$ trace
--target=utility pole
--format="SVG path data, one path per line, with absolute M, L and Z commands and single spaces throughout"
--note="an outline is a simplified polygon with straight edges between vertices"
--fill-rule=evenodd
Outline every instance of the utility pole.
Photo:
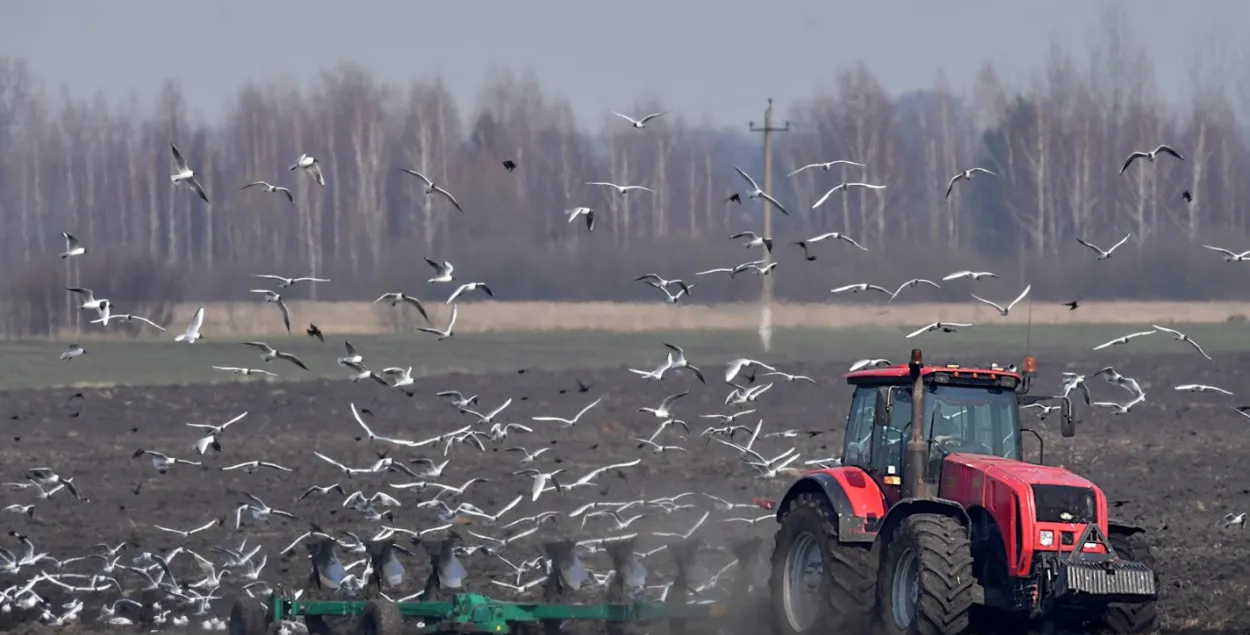
M 766 194 L 774 195 L 771 187 L 772 175 L 772 132 L 789 132 L 791 123 L 787 120 L 782 127 L 773 127 L 772 122 L 772 98 L 768 98 L 763 127 L 757 127 L 753 121 L 749 122 L 749 132 L 762 132 L 764 137 L 763 148 L 764 170 L 762 187 Z M 759 328 L 760 342 L 764 352 L 771 352 L 772 319 L 771 312 L 773 293 L 771 271 L 763 277 L 763 284 L 760 304 L 761 312 Z M 763 203 L 764 218 L 763 237 L 772 239 L 772 203 L 766 199 L 761 199 Z M 772 263 L 771 250 L 765 249 L 764 261 L 766 266 Z

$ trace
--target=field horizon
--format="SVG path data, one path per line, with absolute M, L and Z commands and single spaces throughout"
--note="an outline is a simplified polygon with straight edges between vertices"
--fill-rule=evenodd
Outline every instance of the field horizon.
M 1250 313 L 1250 302 L 1117 301 L 1083 301 L 1075 312 L 1059 302 L 1026 303 L 1004 318 L 991 307 L 971 302 L 887 304 L 883 301 L 876 303 L 814 304 L 774 303 L 771 308 L 772 328 L 836 328 L 886 326 L 914 329 L 934 321 L 1020 326 L 1027 325 L 1200 324 L 1243 322 Z M 675 305 L 638 302 L 575 302 L 475 301 L 460 303 L 456 333 L 586 331 L 628 333 L 707 330 L 744 331 L 759 329 L 761 306 L 755 302 Z M 85 322 L 80 330 L 66 329 L 46 338 L 0 338 L 7 341 L 85 340 L 161 340 L 183 331 L 197 307 L 205 307 L 204 333 L 210 338 L 286 335 L 277 306 L 256 302 L 181 303 L 174 308 L 166 332 L 144 327 L 132 336 L 118 329 L 111 332 Z M 299 334 L 312 322 L 326 333 L 369 335 L 406 332 L 428 324 L 413 307 L 363 302 L 291 301 L 292 333 Z M 451 307 L 430 301 L 426 306 L 432 326 L 446 327 Z

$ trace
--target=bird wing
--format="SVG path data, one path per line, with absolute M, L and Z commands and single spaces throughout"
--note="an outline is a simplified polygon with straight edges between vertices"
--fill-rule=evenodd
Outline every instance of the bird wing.
M 1031 289 L 1031 285 L 1027 285 L 1020 295 L 1016 298 L 1008 305 L 1006 310 L 1009 311 L 1017 304 L 1026 297 L 1029 293 Z
M 282 314 L 285 326 L 289 336 L 291 332 L 291 318 L 289 308 L 281 298 L 278 298 L 277 304 Z
M 979 301 L 988 305 L 992 306 L 997 309 L 1001 312 L 1005 310 L 1001 306 L 993 302 L 980 297 L 974 294 L 970 294 L 973 298 Z
M 754 180 L 746 173 L 742 170 L 736 166 L 734 166 L 735 171 L 743 177 L 751 186 L 755 190 L 759 191 L 760 189 Z
M 447 300 L 444 304 L 449 305 L 470 286 L 466 283 L 459 286 Z
M 206 203 L 210 202 L 201 184 L 195 177 L 188 180 L 189 187 Z
M 261 342 L 245 342 L 244 345 L 246 345 L 265 350 L 267 353 L 276 351 L 271 347 L 265 343 Z
M 963 174 L 961 173 L 955 176 L 950 180 L 946 189 L 945 194 L 944 200 L 948 200 L 951 193 L 956 182 L 957 182 L 963 178 Z
M 1192 346 L 1202 355 L 1207 359 L 1210 360 L 1213 359 L 1207 354 L 1205 352 L 1196 341 L 1187 338 L 1186 341 Z
M 1161 326 L 1152 324 L 1152 328 L 1179 336 L 1183 335 L 1182 333 L 1176 330 Z
M 267 187 L 271 187 L 268 183 L 264 181 L 254 181 L 240 188 L 240 190 L 244 190 L 258 185 L 263 185 Z
M 579 420 L 584 414 L 602 401 L 602 398 L 599 398 L 582 409 L 574 418 L 574 420 Z
M 907 335 L 906 334 L 906 338 L 912 338 L 938 327 L 939 323 L 935 322 L 925 326 Z
M 434 186 L 434 191 L 442 195 L 462 214 L 463 210 L 458 202 L 450 192 L 438 186 Z
M 202 326 L 204 317 L 204 308 L 201 306 L 193 316 L 187 332 L 190 333 L 198 333 L 198 332 Z
M 825 165 L 821 163 L 814 163 L 803 166 L 787 175 L 787 176 L 791 177 L 807 169 L 814 167 L 819 167 Z
M 839 240 L 846 241 L 862 250 L 868 251 L 866 250 L 868 249 L 853 239 L 849 237 L 839 233 L 837 233 L 834 237 Z
M 451 334 L 458 315 L 458 305 L 452 305 L 452 312 L 446 331 L 447 334 Z M 509 399 L 505 405 L 511 403 L 511 399 Z
M 651 120 L 668 113 L 668 110 L 663 112 L 659 112 L 647 115 L 642 119 L 638 122 L 644 124 Z
M 788 212 L 781 203 L 768 193 L 761 193 L 762 198 L 767 200 L 777 207 L 779 211 L 785 215 L 789 216 Z
M 1231 257 L 1235 257 L 1239 254 L 1236 254 L 1230 250 L 1218 247 L 1207 245 L 1203 245 L 1203 248 L 1223 253 Z
M 299 358 L 292 354 L 283 352 L 277 352 L 276 357 L 287 360 L 305 370 L 308 370 L 307 366 L 302 362 Z
M 427 322 L 429 321 L 429 316 L 424 306 L 417 298 L 401 294 L 401 297 L 403 301 L 415 307 Z
M 324 186 L 325 182 L 324 177 L 319 164 L 315 162 L 308 169 L 310 173 L 318 183 L 319 185 Z
M 1171 155 L 1178 159 L 1183 160 L 1183 157 L 1171 147 L 1164 144 L 1160 144 L 1155 150 L 1155 153 L 1163 152 Z
M 1146 152 L 1135 151 L 1129 155 L 1122 167 L 1120 174 L 1122 175 L 1127 169 L 1137 158 L 1149 156 Z
M 288 188 L 280 187 L 276 188 L 276 190 L 282 192 L 288 199 L 290 203 L 294 204 L 293 196 L 291 192 Z
M 969 170 L 972 172 L 979 172 L 988 174 L 993 176 L 997 176 L 997 174 L 987 169 L 979 167 L 974 167 Z
M 821 205 L 835 192 L 842 188 L 844 186 L 840 185 L 829 190 L 818 200 L 813 204 L 811 209 L 815 209 Z
M 1131 237 L 1131 233 L 1129 233 L 1118 242 L 1108 249 L 1108 253 L 1112 252 L 1125 243 Z
M 610 112 L 610 114 L 617 116 L 626 120 L 632 123 L 639 123 L 638 121 L 627 115 L 622 114 L 617 112 Z
M 743 231 L 730 236 L 729 239 L 749 238 L 753 239 L 759 237 L 754 232 L 750 231 Z
M 174 161 L 177 168 L 180 172 L 188 170 L 188 164 L 176 147 L 171 142 L 171 149 Z
M 1101 255 L 1107 253 L 1103 250 L 1097 246 L 1078 237 L 1076 238 L 1077 242 L 1098 253 Z
M 62 234 L 66 240 L 67 250 L 68 251 L 72 250 L 80 244 L 77 238 L 67 232 L 62 232 Z
M 404 168 L 400 168 L 400 171 L 417 177 L 424 181 L 426 184 L 428 186 L 433 184 L 432 180 L 427 177 L 423 174 L 417 171 L 410 169 Z

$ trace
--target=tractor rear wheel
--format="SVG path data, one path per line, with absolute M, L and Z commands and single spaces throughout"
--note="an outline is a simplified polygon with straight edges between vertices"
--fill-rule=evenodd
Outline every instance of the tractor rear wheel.
M 892 635 L 955 635 L 965 632 L 969 627 L 975 582 L 971 544 L 965 527 L 955 519 L 944 515 L 918 513 L 903 519 L 890 536 L 882 572 L 879 592 L 881 612 L 880 620 L 885 633 Z
M 816 494 L 801 494 L 791 502 L 777 534 L 770 575 L 771 604 L 775 632 L 785 635 L 802 635 L 865 630 L 871 622 L 877 570 L 874 554 L 868 545 L 839 543 L 834 510 L 824 497 Z
M 356 631 L 357 635 L 401 635 L 403 628 L 403 619 L 398 607 L 395 603 L 381 600 L 373 600 L 367 603 L 362 613 L 358 619 Z
M 233 600 L 228 625 L 230 635 L 264 635 L 267 629 L 266 610 L 258 601 L 247 597 L 238 597 Z
M 1154 601 L 1135 604 L 1114 603 L 1108 606 L 1103 616 L 1104 630 L 1115 635 L 1129 635 L 1149 632 L 1154 628 L 1157 614 Z M 1139 562 L 1154 570 L 1155 560 L 1150 550 L 1149 540 L 1144 533 L 1131 534 L 1113 533 L 1108 538 L 1117 555 L 1124 559 Z

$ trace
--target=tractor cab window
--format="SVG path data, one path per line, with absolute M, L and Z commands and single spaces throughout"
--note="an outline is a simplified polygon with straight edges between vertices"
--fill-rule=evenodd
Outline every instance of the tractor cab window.
M 924 421 L 926 426 L 925 438 L 933 443 L 934 448 L 951 453 L 969 453 L 987 455 L 1019 460 L 1020 456 L 1018 417 L 1015 395 L 1012 391 L 1000 388 L 968 387 L 930 384 L 926 388 Z M 911 396 L 909 387 L 894 387 L 892 397 L 893 405 L 887 433 L 896 448 L 910 435 L 911 411 Z
M 876 404 L 879 390 L 875 387 L 860 386 L 856 389 L 852 401 L 845 434 L 845 449 L 842 464 L 869 467 L 869 463 L 873 425 L 876 413 Z

